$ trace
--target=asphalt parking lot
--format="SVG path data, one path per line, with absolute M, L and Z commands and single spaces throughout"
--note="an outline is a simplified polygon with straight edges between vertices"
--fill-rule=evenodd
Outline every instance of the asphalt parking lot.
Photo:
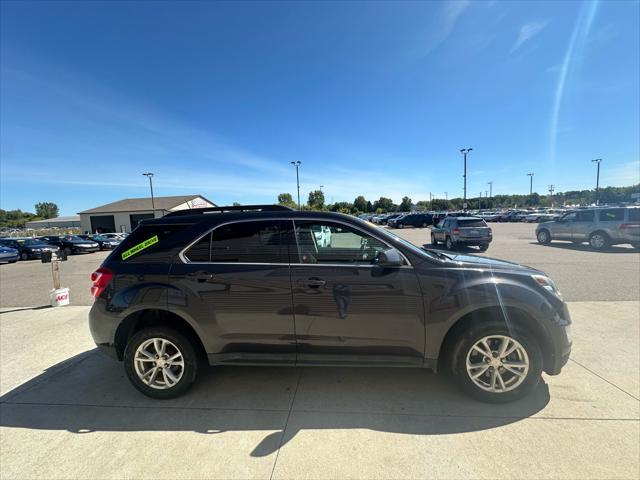
M 569 242 L 555 242 L 548 246 L 539 245 L 535 239 L 535 224 L 513 223 L 492 223 L 494 241 L 487 252 L 483 253 L 476 248 L 460 248 L 461 252 L 498 258 L 528 265 L 544 271 L 554 279 L 567 301 L 601 301 L 640 300 L 640 254 L 627 245 L 614 246 L 603 252 L 594 252 L 587 244 L 575 245 Z M 31 307 L 48 305 L 51 286 L 51 266 L 36 260 L 0 265 L 0 307 Z M 91 274 L 110 252 L 70 256 L 68 261 L 61 263 L 62 286 L 70 288 L 71 305 L 92 305 L 92 299 L 89 293 Z M 392 230 L 397 234 L 403 236 L 417 245 L 429 244 L 429 228 Z
M 453 388 L 444 377 L 418 369 L 288 368 L 225 367 L 206 369 L 187 396 L 161 403 L 142 396 L 128 384 L 121 365 L 96 351 L 87 329 L 89 275 L 106 254 L 74 256 L 62 266 L 63 285 L 71 287 L 72 307 L 26 309 L 48 303 L 50 267 L 34 261 L 0 266 L 0 383 L 0 478 L 221 478 L 568 478 L 639 478 L 640 467 L 640 254 L 622 246 L 600 254 L 574 245 L 543 247 L 534 243 L 532 224 L 494 224 L 496 240 L 485 255 L 528 264 L 550 273 L 567 299 L 574 323 L 574 345 L 570 361 L 559 377 L 544 376 L 544 382 L 530 397 L 507 405 L 491 405 L 473 402 Z M 395 231 L 419 245 L 427 242 L 428 228 Z

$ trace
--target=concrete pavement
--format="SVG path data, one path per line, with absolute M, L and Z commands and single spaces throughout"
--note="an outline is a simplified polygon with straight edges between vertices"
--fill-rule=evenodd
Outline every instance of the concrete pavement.
M 121 365 L 95 351 L 86 326 L 87 307 L 14 311 L 0 314 L 0 461 L 0 478 L 500 478 L 638 478 L 640 450 L 640 302 L 571 302 L 575 342 L 572 358 L 560 377 L 548 377 L 535 393 L 522 401 L 506 405 L 486 405 L 469 400 L 452 387 L 445 378 L 415 369 L 283 368 L 230 367 L 206 369 L 187 396 L 161 403 L 138 394 L 127 382 Z

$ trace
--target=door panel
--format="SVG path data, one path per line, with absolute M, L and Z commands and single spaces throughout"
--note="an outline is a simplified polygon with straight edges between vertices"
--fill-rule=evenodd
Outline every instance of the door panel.
M 207 353 L 211 362 L 226 363 L 256 363 L 293 364 L 296 358 L 296 348 L 287 246 L 281 243 L 283 231 L 286 227 L 286 222 L 276 221 L 256 221 L 252 222 L 239 222 L 215 229 L 210 236 L 206 236 L 186 251 L 184 261 L 174 264 L 170 272 L 172 283 L 178 287 L 170 301 L 171 308 L 193 318 L 202 329 Z
M 585 210 L 576 212 L 576 218 L 571 224 L 571 239 L 574 241 L 587 241 L 591 232 L 593 231 L 595 224 L 595 210 Z
M 385 268 L 375 265 L 377 253 L 389 247 L 366 233 L 328 221 L 316 222 L 296 221 L 295 225 L 300 263 L 290 265 L 299 363 L 368 363 L 422 364 L 424 350 L 424 321 L 421 291 L 413 268 L 409 266 Z M 316 238 L 311 234 L 319 225 L 330 230 L 329 240 L 325 240 L 326 247 L 319 247 Z

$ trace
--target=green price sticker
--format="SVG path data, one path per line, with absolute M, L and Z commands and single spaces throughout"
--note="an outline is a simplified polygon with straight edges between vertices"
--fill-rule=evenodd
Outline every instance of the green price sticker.
M 122 260 L 125 260 L 130 257 L 147 248 L 152 245 L 158 243 L 158 236 L 154 234 L 154 236 L 135 246 L 122 253 Z

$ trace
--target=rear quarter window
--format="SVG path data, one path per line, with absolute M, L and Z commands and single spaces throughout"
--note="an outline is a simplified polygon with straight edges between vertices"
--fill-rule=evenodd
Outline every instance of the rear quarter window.
M 614 208 L 612 209 L 606 209 L 600 210 L 599 215 L 600 221 L 620 221 L 624 220 L 624 208 Z
M 153 253 L 157 253 L 158 251 L 167 240 L 190 226 L 181 224 L 177 225 L 142 225 L 138 227 L 128 236 L 123 240 L 119 246 L 113 253 L 113 259 L 119 261 L 137 261 L 144 258 Z

